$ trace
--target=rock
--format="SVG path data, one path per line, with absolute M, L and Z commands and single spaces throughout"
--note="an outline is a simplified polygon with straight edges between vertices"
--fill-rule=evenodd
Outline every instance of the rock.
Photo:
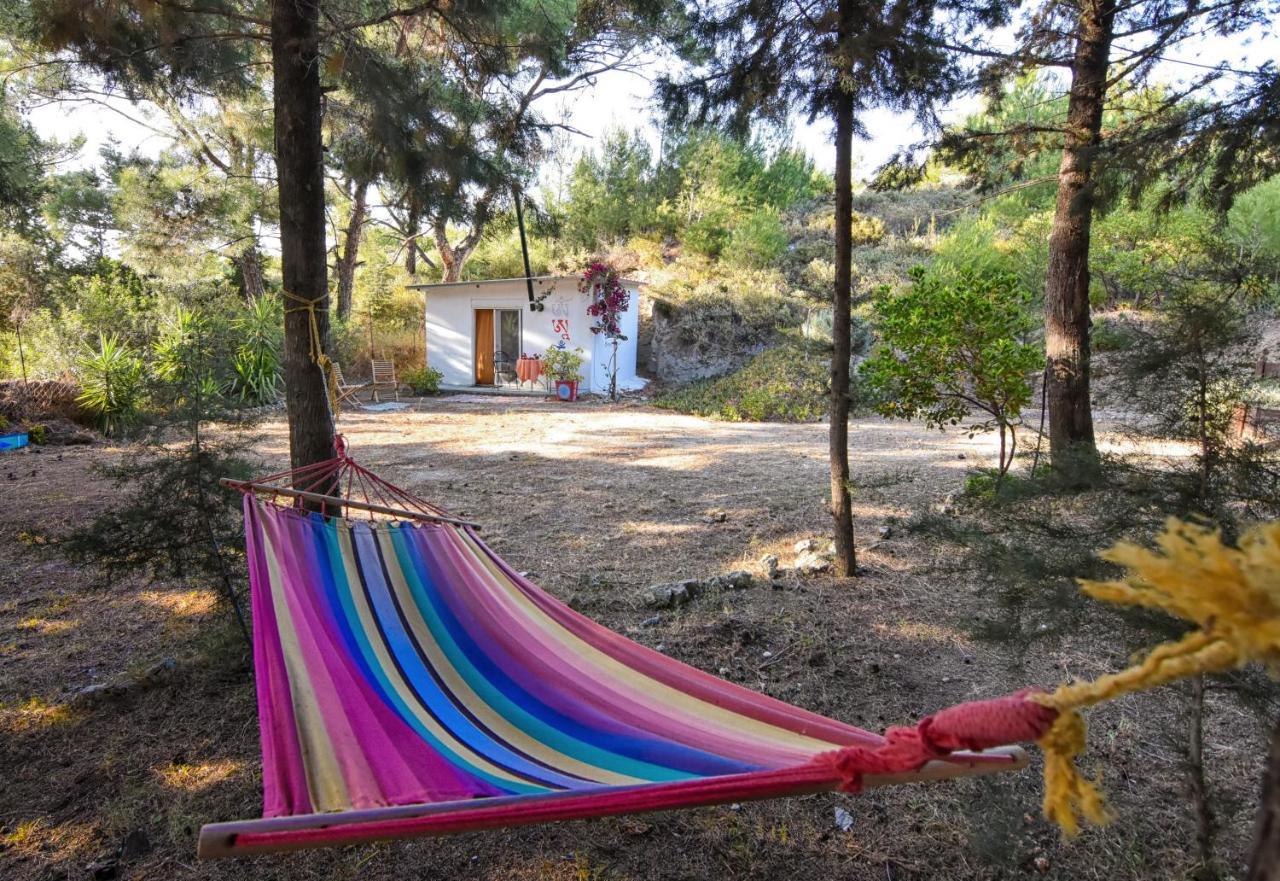
M 836 827 L 844 832 L 848 832 L 854 827 L 854 819 L 852 815 L 849 811 L 842 807 L 837 806 L 834 810 L 834 818 Z
M 140 830 L 134 830 L 128 834 L 120 845 L 119 856 L 120 860 L 132 860 L 147 854 L 151 851 L 152 847 L 146 834 Z
M 661 616 L 656 615 L 643 620 L 640 624 L 641 627 L 653 627 L 659 625 L 661 622 Z
M 962 453 L 958 453 L 956 458 L 959 460 L 966 460 L 967 457 L 965 453 L 961 452 Z
M 884 525 L 878 528 L 878 535 L 883 539 L 887 539 L 891 537 L 893 533 L 892 527 L 888 525 Z
M 749 571 L 743 570 L 735 570 L 730 572 L 714 576 L 706 581 L 705 586 L 709 588 L 722 590 L 729 589 L 741 590 L 753 587 L 753 578 Z
M 796 543 L 793 547 L 794 554 L 802 554 L 815 550 L 819 544 L 813 539 L 805 539 Z
M 176 673 L 178 669 L 178 664 L 176 660 L 170 657 L 166 657 L 149 668 L 138 678 L 137 685 L 144 687 L 151 687 L 169 681 Z
M 767 578 L 772 581 L 777 578 L 779 566 L 779 556 L 772 554 L 768 554 L 761 558 L 760 565 L 765 572 Z
M 119 876 L 119 868 L 118 861 L 114 859 L 105 859 L 91 863 L 86 867 L 90 877 L 96 881 L 112 881 Z
M 802 554 L 796 559 L 794 569 L 804 575 L 810 575 L 826 571 L 830 568 L 831 562 L 825 556 L 811 551 Z
M 701 582 L 695 579 L 654 585 L 643 590 L 640 598 L 643 605 L 648 608 L 661 609 L 678 607 L 687 603 L 701 592 L 703 586 Z
M 715 523 L 721 523 L 727 521 L 727 513 L 722 510 L 710 511 L 702 517 L 702 522 L 710 524 Z

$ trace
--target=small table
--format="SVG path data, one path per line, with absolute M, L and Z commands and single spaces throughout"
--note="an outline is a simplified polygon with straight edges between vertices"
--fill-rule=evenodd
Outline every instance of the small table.
M 518 381 L 522 386 L 525 381 L 531 384 L 536 384 L 536 383 L 543 373 L 544 367 L 542 360 L 538 358 L 532 358 L 522 357 L 517 360 L 515 369 Z

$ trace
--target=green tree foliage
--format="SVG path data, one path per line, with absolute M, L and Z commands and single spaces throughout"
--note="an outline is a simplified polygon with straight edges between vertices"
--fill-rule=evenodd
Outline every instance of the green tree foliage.
M 572 245 L 590 250 L 640 235 L 659 235 L 674 238 L 696 253 L 710 257 L 731 256 L 727 251 L 736 233 L 750 252 L 741 258 L 742 265 L 762 266 L 782 253 L 777 243 L 781 213 L 823 192 L 827 185 L 808 156 L 786 145 L 772 149 L 764 141 L 736 139 L 711 130 L 696 130 L 679 138 L 668 132 L 662 160 L 656 160 L 644 135 L 618 130 L 610 131 L 599 153 L 583 153 L 574 168 L 567 202 L 563 208 L 565 236 Z M 739 233 L 739 227 L 752 227 Z
M 1276 175 L 1244 192 L 1234 201 L 1227 218 L 1226 236 L 1229 241 L 1251 256 L 1269 262 L 1280 271 L 1280 175 Z
M 987 418 L 970 426 L 971 431 L 997 430 L 1000 440 L 999 477 L 1003 479 L 1017 450 L 1016 430 L 1022 409 L 1030 400 L 1031 388 L 1027 378 L 1041 364 L 1041 349 L 1024 340 L 1035 324 L 1026 308 L 1029 296 L 1011 272 L 963 267 L 954 271 L 914 270 L 912 284 L 904 293 L 882 289 L 874 300 L 874 321 L 881 343 L 860 369 L 866 388 L 880 412 L 889 417 L 922 419 L 933 428 L 960 424 L 976 409 Z
M 48 185 L 46 171 L 55 151 L 53 145 L 39 138 L 29 124 L 23 120 L 11 102 L 8 88 L 0 85 L 0 221 L 7 227 L 29 231 L 39 215 L 40 204 Z
M 585 152 L 576 163 L 569 187 L 569 198 L 565 210 L 565 235 L 572 244 L 588 249 L 596 248 L 597 244 L 614 242 L 651 230 L 654 225 L 657 203 L 653 181 L 655 172 L 652 151 L 643 134 L 616 129 L 607 134 L 599 152 Z

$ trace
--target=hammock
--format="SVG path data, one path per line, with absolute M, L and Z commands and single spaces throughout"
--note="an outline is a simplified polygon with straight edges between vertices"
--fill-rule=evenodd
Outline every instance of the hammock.
M 243 491 L 253 617 L 254 657 L 263 759 L 264 819 L 208 824 L 200 830 L 199 855 L 211 858 L 461 832 L 552 821 L 842 790 L 994 772 L 1026 765 L 1025 753 L 1009 744 L 1036 739 L 1054 713 L 1017 695 L 956 707 L 881 736 L 728 683 L 626 639 L 568 608 L 515 571 L 479 539 L 476 527 L 374 476 L 340 450 L 336 460 L 248 483 L 225 482 Z M 295 506 L 304 499 L 323 508 L 319 513 Z

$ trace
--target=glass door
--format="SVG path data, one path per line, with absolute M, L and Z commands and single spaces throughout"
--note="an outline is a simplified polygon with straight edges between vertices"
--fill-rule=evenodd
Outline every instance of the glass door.
M 518 309 L 496 309 L 494 328 L 494 362 L 495 382 L 501 384 L 517 381 L 516 372 L 516 361 L 521 355 L 522 338 L 521 331 L 522 311 Z

